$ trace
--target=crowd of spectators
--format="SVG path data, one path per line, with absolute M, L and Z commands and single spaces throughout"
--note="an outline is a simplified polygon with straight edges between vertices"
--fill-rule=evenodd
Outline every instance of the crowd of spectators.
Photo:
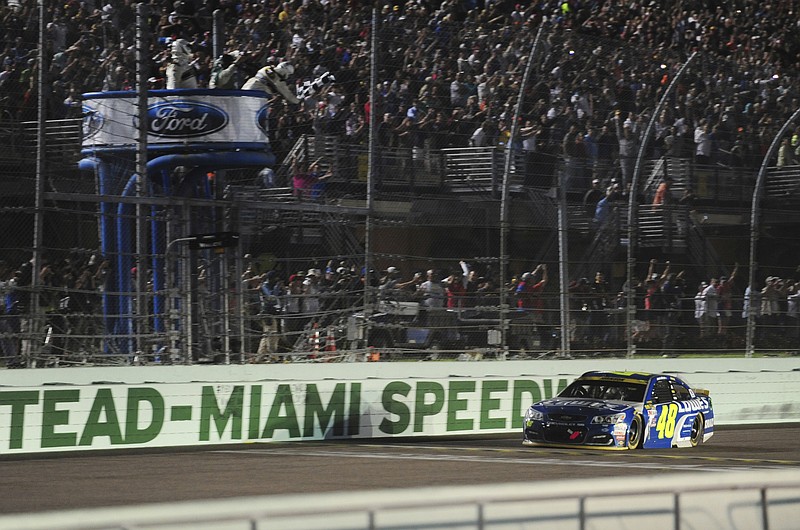
M 231 86 L 239 87 L 261 67 L 287 61 L 295 67 L 293 81 L 297 87 L 330 71 L 337 81 L 297 105 L 275 100 L 270 113 L 272 146 L 280 161 L 301 134 L 312 132 L 337 135 L 354 143 L 366 142 L 370 112 L 376 114 L 378 144 L 416 151 L 449 147 L 507 145 L 527 55 L 541 26 L 544 37 L 522 110 L 519 149 L 579 160 L 586 189 L 594 178 L 603 189 L 616 178 L 624 190 L 630 176 L 632 157 L 660 95 L 693 51 L 700 57 L 682 80 L 664 112 L 657 119 L 651 153 L 695 157 L 698 162 L 757 167 L 778 129 L 800 105 L 800 19 L 795 2 L 720 1 L 651 2 L 533 0 L 529 2 L 467 0 L 378 2 L 377 100 L 370 101 L 372 3 L 335 0 L 250 1 L 238 0 L 154 0 L 150 2 L 150 88 L 163 88 L 170 43 L 181 37 L 191 44 L 199 87 L 209 86 L 214 66 L 212 14 L 219 9 L 224 14 L 223 52 L 237 59 Z M 130 0 L 72 0 L 45 5 L 48 118 L 81 116 L 80 93 L 135 89 L 136 4 Z M 39 4 L 31 0 L 14 0 L 0 4 L 0 121 L 35 120 Z M 65 287 L 83 279 L 102 285 L 96 274 L 102 260 L 89 264 L 69 266 Z M 800 129 L 787 137 L 778 162 L 783 166 L 800 158 Z M 288 287 L 300 280 L 295 273 L 281 279 Z
M 501 288 L 491 267 L 474 267 L 463 261 L 450 267 L 403 271 L 394 265 L 367 275 L 356 267 L 331 261 L 324 268 L 311 268 L 286 275 L 276 270 L 260 274 L 249 268 L 243 278 L 251 315 L 267 316 L 271 330 L 291 342 L 299 336 L 302 342 L 309 336 L 301 332 L 315 322 L 324 327 L 362 307 L 366 282 L 373 286 L 377 311 L 390 313 L 408 303 L 418 304 L 414 326 L 424 326 L 426 313 L 448 310 L 459 315 L 462 330 L 469 329 L 471 318 L 497 318 L 501 291 L 505 291 L 511 319 L 510 348 L 515 351 L 557 349 L 556 335 L 559 303 L 558 287 L 550 285 L 547 264 L 539 264 L 531 270 L 519 271 Z M 739 274 L 738 263 L 724 275 L 705 278 L 691 276 L 684 270 L 675 270 L 669 262 L 661 265 L 653 258 L 644 276 L 633 284 L 635 305 L 634 342 L 645 348 L 670 353 L 702 344 L 710 349 L 741 348 L 748 314 L 752 310 L 759 333 L 757 339 L 760 346 L 800 348 L 800 267 L 784 279 L 769 275 L 752 296 Z M 626 343 L 627 301 L 628 282 L 617 284 L 598 271 L 592 279 L 580 278 L 569 282 L 568 298 L 571 317 L 569 340 L 575 350 L 624 348 Z
M 347 261 L 330 260 L 323 265 L 312 263 L 297 271 L 279 267 L 264 271 L 248 254 L 239 292 L 247 328 L 243 332 L 245 348 L 254 358 L 275 360 L 287 352 L 306 352 L 322 345 L 325 330 L 332 326 L 338 329 L 355 312 L 363 311 L 367 283 L 378 314 L 409 303 L 416 304 L 414 326 L 424 327 L 429 315 L 448 311 L 457 315 L 463 332 L 479 333 L 478 345 L 486 339 L 479 320 L 497 318 L 502 290 L 511 309 L 510 348 L 515 351 L 556 349 L 560 298 L 545 263 L 514 275 L 501 287 L 492 266 L 473 266 L 465 262 L 442 267 L 413 270 L 394 266 L 370 271 Z M 697 278 L 652 259 L 646 274 L 633 284 L 636 307 L 632 339 L 642 347 L 670 353 L 704 344 L 710 349 L 741 348 L 748 315 L 754 315 L 759 346 L 800 349 L 800 268 L 782 278 L 770 276 L 751 290 L 735 266 L 724 275 Z M 45 260 L 38 275 L 42 287 L 39 302 L 53 331 L 48 346 L 62 353 L 101 351 L 104 322 L 103 296 L 112 266 L 97 253 L 74 252 L 61 261 Z M 574 351 L 620 349 L 626 345 L 627 295 L 628 284 L 608 280 L 601 271 L 592 277 L 569 281 L 570 342 Z M 15 268 L 0 262 L 0 357 L 11 363 L 32 346 L 23 336 L 31 315 L 32 261 L 27 261 Z M 198 271 L 198 301 L 202 319 L 204 308 L 212 312 L 205 282 L 207 270 Z M 237 289 L 231 286 L 230 311 L 238 311 Z
M 380 144 L 410 148 L 505 144 L 527 56 L 539 27 L 544 26 L 544 38 L 522 115 L 524 148 L 591 160 L 593 168 L 606 168 L 613 157 L 618 160 L 624 181 L 632 147 L 637 144 L 661 92 L 694 50 L 702 54 L 696 68 L 687 74 L 667 109 L 657 118 L 655 152 L 697 155 L 707 163 L 757 164 L 781 124 L 800 106 L 798 19 L 794 2 L 755 2 L 751 0 L 677 3 L 543 0 L 528 2 L 464 0 L 437 2 L 418 0 L 379 2 L 378 100 L 369 102 L 372 4 L 337 0 L 248 1 L 240 0 L 155 0 L 149 3 L 151 89 L 163 87 L 170 42 L 182 37 L 191 44 L 199 87 L 209 86 L 214 66 L 212 19 L 216 9 L 224 12 L 223 52 L 237 59 L 231 86 L 240 86 L 262 66 L 287 61 L 294 65 L 294 81 L 299 87 L 326 71 L 334 74 L 337 82 L 297 105 L 277 100 L 271 110 L 273 146 L 280 159 L 299 135 L 313 131 L 339 135 L 356 142 L 365 141 L 369 113 L 374 110 L 383 125 L 378 137 Z M 135 4 L 130 0 L 73 0 L 46 6 L 49 117 L 79 116 L 81 92 L 135 89 Z M 0 97 L 6 117 L 30 120 L 35 109 L 38 6 L 33 0 L 17 0 L 0 5 L 3 71 L 0 75 Z

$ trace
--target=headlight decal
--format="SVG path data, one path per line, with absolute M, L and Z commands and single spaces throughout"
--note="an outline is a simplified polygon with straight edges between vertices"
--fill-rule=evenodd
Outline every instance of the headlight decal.
M 525 415 L 525 425 L 530 425 L 534 421 L 544 421 L 544 413 L 535 409 L 531 406 L 527 411 Z
M 616 414 L 602 415 L 594 416 L 591 423 L 594 424 L 604 424 L 611 425 L 625 422 L 626 414 L 624 413 L 618 413 Z

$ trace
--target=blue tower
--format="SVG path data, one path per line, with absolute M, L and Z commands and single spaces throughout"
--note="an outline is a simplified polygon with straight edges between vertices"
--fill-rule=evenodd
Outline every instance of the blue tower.
M 141 201 L 148 203 L 149 247 L 152 275 L 152 320 L 149 328 L 157 334 L 167 331 L 165 323 L 169 309 L 165 294 L 167 287 L 181 280 L 167 277 L 170 273 L 164 258 L 171 240 L 195 234 L 219 231 L 221 220 L 216 208 L 202 206 L 218 198 L 210 177 L 220 170 L 246 168 L 259 169 L 275 165 L 275 158 L 270 149 L 267 126 L 268 109 L 266 92 L 252 90 L 178 89 L 148 91 L 147 109 L 147 162 Z M 81 168 L 95 176 L 97 194 L 109 200 L 100 202 L 98 227 L 101 252 L 112 263 L 112 271 L 104 289 L 102 302 L 105 334 L 120 339 L 106 342 L 106 350 L 121 354 L 133 354 L 136 316 L 132 293 L 136 250 L 136 199 L 137 191 L 136 156 L 139 131 L 137 92 L 84 93 L 84 119 Z M 182 206 L 190 200 L 196 201 L 194 206 Z M 179 223 L 169 223 L 168 219 L 180 219 Z

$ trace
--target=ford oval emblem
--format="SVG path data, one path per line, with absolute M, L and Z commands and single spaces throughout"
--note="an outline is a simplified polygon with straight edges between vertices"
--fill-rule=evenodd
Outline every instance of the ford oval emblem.
M 269 105 L 263 105 L 259 110 L 256 115 L 256 124 L 259 129 L 266 135 L 268 135 L 269 125 L 268 127 L 269 109 Z
M 88 105 L 84 104 L 82 107 L 83 118 L 82 129 L 83 139 L 86 140 L 91 138 L 97 134 L 102 129 L 105 119 L 103 115 L 96 109 Z
M 148 107 L 147 115 L 148 123 L 148 131 L 152 136 L 171 138 L 190 138 L 208 135 L 225 128 L 229 120 L 228 114 L 216 106 L 202 102 L 187 100 L 175 100 L 153 104 Z

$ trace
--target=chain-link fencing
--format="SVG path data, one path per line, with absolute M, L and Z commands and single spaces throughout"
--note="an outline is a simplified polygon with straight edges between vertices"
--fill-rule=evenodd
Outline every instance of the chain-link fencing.
M 150 135 L 144 161 L 136 137 L 140 110 L 132 86 L 136 65 L 130 49 L 107 54 L 98 33 L 86 54 L 65 52 L 76 72 L 50 71 L 42 123 L 37 121 L 35 60 L 1 99 L 4 183 L 1 211 L 3 274 L 2 356 L 8 365 L 45 366 L 80 364 L 296 362 L 658 355 L 746 353 L 747 312 L 757 310 L 755 350 L 780 355 L 798 350 L 797 280 L 794 201 L 798 168 L 791 163 L 769 170 L 755 296 L 748 289 L 750 201 L 763 154 L 792 108 L 785 100 L 772 109 L 756 108 L 763 98 L 781 94 L 782 80 L 761 84 L 763 70 L 744 70 L 737 58 L 704 52 L 675 80 L 688 55 L 685 49 L 609 38 L 590 26 L 573 29 L 539 19 L 422 18 L 391 10 L 342 12 L 337 25 L 306 33 L 272 29 L 258 17 L 270 38 L 248 41 L 230 13 L 212 30 L 227 37 L 219 47 L 236 61 L 235 90 L 265 66 L 292 63 L 291 89 L 302 100 L 272 99 L 264 122 L 270 146 Z M 151 33 L 142 37 L 148 58 L 139 65 L 151 89 L 148 110 L 176 100 L 162 89 L 172 42 L 150 16 Z M 124 67 L 130 85 L 97 78 L 78 85 L 74 80 L 98 52 L 112 66 Z M 210 38 L 191 42 L 201 89 L 214 73 Z M 256 98 L 244 93 L 200 91 L 181 96 L 219 106 Z M 628 207 L 637 203 L 635 256 L 628 256 Z M 22 36 L 32 56 L 40 45 L 31 32 Z M 240 135 L 251 119 L 236 114 Z M 644 164 L 637 169 L 635 157 L 644 142 Z M 653 119 L 653 137 L 642 138 Z M 67 60 L 57 53 L 45 61 Z

